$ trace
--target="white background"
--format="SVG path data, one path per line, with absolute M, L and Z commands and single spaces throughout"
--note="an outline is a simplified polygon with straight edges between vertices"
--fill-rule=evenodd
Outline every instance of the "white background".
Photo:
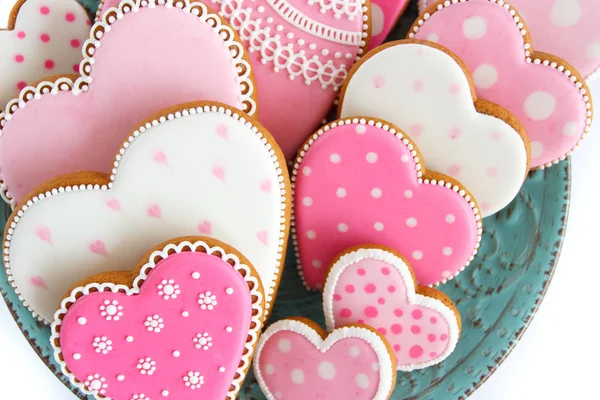
M 597 396 L 595 387 L 598 379 L 600 348 L 598 341 L 600 323 L 595 320 L 600 314 L 593 306 L 598 302 L 595 292 L 600 278 L 600 264 L 597 257 L 600 220 L 600 175 L 600 121 L 573 158 L 573 171 L 571 208 L 567 233 L 558 267 L 545 299 L 525 335 L 507 359 L 485 384 L 472 395 L 470 399 L 477 400 L 592 398 Z M 75 398 L 45 366 L 31 348 L 14 322 L 4 303 L 0 301 L 0 392 L 0 399 L 20 399 L 69 400 Z M 0 0 L 0 27 L 5 23 L 12 0 Z M 596 98 L 600 100 L 600 81 L 591 87 Z

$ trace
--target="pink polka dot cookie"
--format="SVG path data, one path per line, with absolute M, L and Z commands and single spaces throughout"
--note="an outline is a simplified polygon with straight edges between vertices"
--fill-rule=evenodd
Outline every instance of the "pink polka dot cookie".
M 531 143 L 531 168 L 544 168 L 563 160 L 573 151 L 588 132 L 592 121 L 593 111 L 590 93 L 585 81 L 577 71 L 563 60 L 553 55 L 535 52 L 529 29 L 517 11 L 509 5 L 491 0 L 467 0 L 456 3 L 446 2 L 432 6 L 413 26 L 409 34 L 410 38 L 426 39 L 440 44 L 455 52 L 464 62 L 472 74 L 477 95 L 500 105 L 512 112 L 523 124 Z
M 397 369 L 401 371 L 410 371 L 424 368 L 440 363 L 454 351 L 459 338 L 461 327 L 461 319 L 457 309 L 450 299 L 440 291 L 416 285 L 413 272 L 408 262 L 399 254 L 390 249 L 372 245 L 367 245 L 348 249 L 338 256 L 328 272 L 324 289 L 324 311 L 328 330 L 333 331 L 336 327 L 356 323 L 364 323 L 377 329 L 388 341 L 396 357 Z
M 231 27 L 200 2 L 185 7 L 186 2 L 178 2 L 174 5 L 157 4 L 141 0 L 132 0 L 104 15 L 102 21 L 95 24 L 88 40 L 84 46 L 84 59 L 81 65 L 81 75 L 74 81 L 67 77 L 57 77 L 24 89 L 18 98 L 9 102 L 5 113 L 0 114 L 0 193 L 13 207 L 40 184 L 61 174 L 88 170 L 108 173 L 114 152 L 134 126 L 149 116 L 165 108 L 189 101 L 208 100 L 221 102 L 242 110 L 251 115 L 256 113 L 256 92 L 250 65 L 243 45 Z M 160 25 L 165 29 L 154 29 Z
M 97 399 L 109 398 L 122 400 L 171 398 L 235 399 L 250 365 L 262 324 L 264 296 L 258 275 L 243 255 L 222 242 L 200 237 L 186 237 L 171 240 L 153 248 L 132 272 L 111 272 L 90 277 L 74 288 L 62 302 L 51 328 L 51 342 L 56 360 L 73 385 Z
M 256 350 L 254 362 L 254 373 L 263 392 L 268 400 L 344 399 L 367 400 L 385 400 L 389 398 L 395 385 L 396 373 L 395 361 L 388 344 L 379 333 L 367 326 L 357 324 L 340 327 L 328 335 L 314 322 L 302 318 L 281 320 L 271 325 L 262 335 Z
M 481 237 L 481 217 L 475 199 L 461 184 L 442 174 L 426 171 L 423 160 L 414 143 L 400 130 L 387 122 L 359 117 L 340 120 L 330 123 L 311 136 L 299 154 L 293 169 L 294 225 L 293 232 L 297 249 L 300 272 L 305 285 L 311 289 L 321 288 L 325 277 L 326 268 L 339 253 L 350 247 L 366 243 L 376 243 L 390 247 L 406 255 L 411 261 L 420 285 L 436 285 L 451 279 L 468 265 L 477 251 Z
M 596 78 L 600 69 L 600 26 L 597 22 L 600 17 L 600 3 L 596 0 L 511 0 L 510 4 L 516 8 L 526 23 L 533 36 L 533 46 L 541 51 L 552 53 L 565 59 L 572 65 L 589 81 Z M 436 2 L 433 0 L 420 0 L 419 5 L 421 12 L 425 12 L 425 9 Z
M 285 161 L 274 140 L 260 124 L 238 110 L 218 103 L 200 102 L 172 107 L 143 122 L 131 132 L 113 160 L 106 163 L 113 167 L 111 176 L 90 171 L 63 175 L 40 186 L 16 208 L 6 226 L 3 252 L 5 265 L 10 281 L 26 307 L 43 322 L 51 322 L 57 305 L 71 287 L 88 276 L 112 270 L 129 270 L 150 247 L 178 235 L 202 235 L 229 243 L 245 255 L 255 267 L 265 290 L 265 315 L 269 312 L 275 297 L 283 267 L 291 210 L 291 192 Z
M 371 3 L 371 18 L 372 22 L 371 35 L 371 39 L 369 43 L 369 48 L 372 49 L 383 43 L 390 32 L 392 31 L 398 20 L 410 2 L 410 0 L 373 0 Z
M 340 100 L 339 115 L 344 118 L 363 115 L 384 119 L 399 127 L 411 137 L 422 152 L 425 166 L 431 170 L 447 174 L 458 180 L 472 192 L 480 206 L 483 217 L 491 216 L 507 206 L 518 194 L 529 169 L 529 145 L 523 127 L 515 117 L 502 107 L 477 98 L 474 93 L 473 82 L 461 61 L 453 54 L 433 43 L 421 41 L 399 41 L 381 46 L 371 52 L 353 67 L 343 88 Z
M 90 21 L 84 8 L 75 0 L 18 0 L 9 17 L 8 30 L 0 30 L 0 47 L 2 54 L 0 61 L 0 111 L 4 111 L 4 106 L 8 102 L 25 87 L 36 82 L 49 75 L 78 73 L 81 59 L 81 45 L 89 37 Z

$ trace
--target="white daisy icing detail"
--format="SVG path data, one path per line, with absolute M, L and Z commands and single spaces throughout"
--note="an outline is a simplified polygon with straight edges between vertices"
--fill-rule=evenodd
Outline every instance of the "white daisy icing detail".
M 164 300 L 175 299 L 181 292 L 179 288 L 179 285 L 175 283 L 174 279 L 168 279 L 170 280 L 163 279 L 157 287 L 159 296 L 163 297 Z
M 212 345 L 212 339 L 207 332 L 203 332 L 205 333 L 198 333 L 194 339 L 193 340 L 195 344 L 195 347 L 198 349 L 208 350 Z
M 204 383 L 204 377 L 198 372 L 191 371 L 187 373 L 187 375 L 183 377 L 184 385 L 194 390 L 195 389 L 200 388 Z
M 107 338 L 106 336 L 101 336 L 103 337 L 95 337 L 93 343 L 92 343 L 94 348 L 95 348 L 96 353 L 101 353 L 104 355 L 108 354 L 112 349 L 112 341 Z
M 217 301 L 216 296 L 209 291 L 204 292 L 206 293 L 202 293 L 199 295 L 198 304 L 199 304 L 201 309 L 204 310 L 213 310 L 213 308 L 217 305 Z
M 142 375 L 152 375 L 156 370 L 156 362 L 151 359 L 150 357 L 145 357 L 147 358 L 140 358 L 136 367 Z
M 117 300 L 105 300 L 99 308 L 102 316 L 108 321 L 112 320 L 117 321 L 123 316 L 123 306 L 121 306 Z
M 146 322 L 145 320 L 144 324 L 149 332 L 153 332 L 158 333 L 164 328 L 164 322 L 162 318 L 158 315 L 156 313 L 155 315 L 147 317 Z
M 99 394 L 105 394 L 108 386 L 106 382 L 106 378 L 103 377 L 98 374 L 88 376 L 84 383 L 85 387 L 90 391 Z

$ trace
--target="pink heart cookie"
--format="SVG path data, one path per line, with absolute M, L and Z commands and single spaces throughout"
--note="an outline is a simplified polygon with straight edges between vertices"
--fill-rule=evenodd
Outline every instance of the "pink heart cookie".
M 40 184 L 61 174 L 86 170 L 109 172 L 110 160 L 131 128 L 150 115 L 175 104 L 205 99 L 222 102 L 252 114 L 256 113 L 255 92 L 250 66 L 243 46 L 231 28 L 201 3 L 176 2 L 174 6 L 156 5 L 154 1 L 134 0 L 120 4 L 120 9 L 113 9 L 93 26 L 90 38 L 84 45 L 85 58 L 81 64 L 82 75 L 74 82 L 65 77 L 24 89 L 18 98 L 8 103 L 5 114 L 0 114 L 0 162 L 3 196 L 13 206 Z
M 328 273 L 324 289 L 324 311 L 328 330 L 331 331 L 340 326 L 355 323 L 364 323 L 374 327 L 387 339 L 395 354 L 398 370 L 407 371 L 424 368 L 440 363 L 453 352 L 459 339 L 461 322 L 459 313 L 452 301 L 441 292 L 430 288 L 420 288 L 415 284 L 412 269 L 399 253 L 377 246 L 360 246 L 345 251 L 338 257 Z
M 373 0 L 371 3 L 371 18 L 372 22 L 371 37 L 369 44 L 369 49 L 373 49 L 383 43 L 388 35 L 393 29 L 398 20 L 410 2 L 410 0 Z
M 422 16 L 414 24 L 408 37 L 434 41 L 454 52 L 462 59 L 473 76 L 476 92 L 479 97 L 495 102 L 512 112 L 523 124 L 531 143 L 531 167 L 536 168 L 548 167 L 566 158 L 578 145 L 590 128 L 593 114 L 590 92 L 580 74 L 563 60 L 553 55 L 534 52 L 528 28 L 515 9 L 506 4 L 490 0 L 467 0 L 457 3 L 445 2 L 429 9 L 428 17 Z
M 511 0 L 510 4 L 514 6 L 525 20 L 533 36 L 533 45 L 542 51 L 555 54 L 565 59 L 572 65 L 589 81 L 596 78 L 600 69 L 600 26 L 597 22 L 600 17 L 600 2 L 593 0 Z M 419 10 L 423 13 L 427 7 L 435 3 L 435 0 L 419 0 Z
M 74 385 L 96 398 L 110 398 L 115 400 L 150 399 L 167 397 L 175 399 L 235 399 L 248 369 L 260 331 L 264 300 L 259 278 L 249 262 L 237 251 L 218 241 L 197 237 L 189 237 L 171 240 L 156 247 L 148 253 L 132 273 L 116 272 L 90 277 L 63 300 L 53 322 L 51 342 L 56 360 Z
M 49 75 L 78 73 L 81 59 L 81 45 L 89 37 L 90 21 L 86 12 L 76 0 L 29 0 L 17 2 L 10 15 L 7 31 L 0 29 L 0 46 L 3 60 L 0 61 L 0 106 L 1 108 L 25 87 Z
M 324 399 L 388 400 L 395 385 L 395 363 L 385 340 L 375 331 L 366 326 L 354 325 L 338 328 L 326 337 L 321 328 L 313 322 L 305 319 L 285 319 L 272 324 L 263 334 L 257 347 L 254 365 L 255 377 L 268 400 L 283 399 L 291 400 Z
M 350 247 L 366 243 L 375 243 L 387 246 L 407 255 L 413 265 L 419 285 L 436 285 L 452 278 L 468 265 L 477 251 L 481 236 L 481 219 L 477 205 L 470 194 L 458 183 L 444 175 L 425 171 L 416 146 L 397 128 L 382 121 L 355 118 L 335 121 L 315 133 L 300 152 L 293 171 L 293 181 L 295 216 L 294 232 L 302 278 L 309 289 L 320 288 L 325 277 L 326 268 L 340 252 Z

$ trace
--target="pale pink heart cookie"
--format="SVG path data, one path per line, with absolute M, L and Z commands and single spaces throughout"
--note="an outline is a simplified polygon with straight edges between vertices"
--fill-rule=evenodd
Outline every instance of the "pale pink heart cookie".
M 177 236 L 202 234 L 230 244 L 244 254 L 255 267 L 265 289 L 265 316 L 269 312 L 277 291 L 282 270 L 291 214 L 291 192 L 285 160 L 274 140 L 262 126 L 234 108 L 211 102 L 199 102 L 172 107 L 149 119 L 132 131 L 115 158 L 107 163 L 113 167 L 112 175 L 84 172 L 62 176 L 41 186 L 15 210 L 7 224 L 4 243 L 4 263 L 12 285 L 30 311 L 43 322 L 51 322 L 56 306 L 73 285 L 91 275 L 114 270 L 129 270 L 147 250 L 156 244 Z M 228 141 L 217 132 L 222 125 L 228 126 Z M 225 180 L 213 175 L 215 165 L 219 166 Z M 264 190 L 266 180 L 270 182 L 270 192 Z
M 180 1 L 168 6 L 158 4 L 154 1 L 133 0 L 120 4 L 120 9 L 113 9 L 93 26 L 90 38 L 84 45 L 84 59 L 81 64 L 81 75 L 75 82 L 64 77 L 23 89 L 18 99 L 9 102 L 4 113 L 0 115 L 0 161 L 2 188 L 0 193 L 13 207 L 38 185 L 61 174 L 86 170 L 110 172 L 110 161 L 124 138 L 136 124 L 164 108 L 188 101 L 207 100 L 222 102 L 252 114 L 256 113 L 256 94 L 249 62 L 243 46 L 231 28 L 203 4 Z
M 90 20 L 84 8 L 75 0 L 21 0 L 16 3 L 9 17 L 8 30 L 0 30 L 0 47 L 2 54 L 0 61 L 0 106 L 1 109 L 25 87 L 34 83 L 49 75 L 78 73 L 81 59 L 81 46 L 88 37 L 90 28 Z
M 541 51 L 552 53 L 563 58 L 576 68 L 589 82 L 597 77 L 600 66 L 600 25 L 597 21 L 600 17 L 600 3 L 596 0 L 511 0 L 510 4 L 515 7 L 526 22 L 533 36 L 533 46 Z M 433 0 L 420 0 L 419 5 L 422 14 L 428 6 L 437 3 Z
M 321 288 L 325 277 L 327 267 L 339 253 L 350 247 L 366 243 L 377 243 L 397 250 L 410 260 L 420 285 L 436 285 L 452 278 L 468 265 L 477 251 L 481 237 L 481 217 L 475 200 L 461 184 L 444 175 L 425 171 L 422 159 L 414 143 L 397 128 L 383 121 L 354 118 L 335 121 L 321 129 L 310 138 L 299 154 L 293 170 L 294 210 L 294 235 L 299 259 L 298 264 L 305 284 L 309 289 Z
M 386 337 L 396 357 L 397 369 L 401 371 L 410 371 L 424 368 L 440 363 L 453 352 L 459 339 L 461 323 L 460 316 L 453 302 L 441 292 L 430 288 L 420 288 L 415 284 L 413 270 L 400 254 L 378 246 L 366 245 L 346 250 L 336 260 L 328 272 L 323 295 L 325 317 L 328 330 L 333 331 L 336 327 L 356 323 L 363 323 L 373 327 Z
M 578 72 L 563 60 L 553 55 L 534 52 L 529 30 L 516 10 L 507 4 L 489 0 L 468 0 L 458 3 L 443 3 L 431 8 L 427 14 L 419 18 L 409 33 L 409 37 L 434 41 L 454 52 L 462 59 L 472 74 L 477 95 L 505 107 L 519 119 L 525 128 L 531 144 L 531 168 L 548 167 L 566 158 L 579 144 L 582 139 L 589 131 L 593 116 L 591 96 L 585 81 Z
M 110 398 L 116 400 L 172 398 L 177 399 L 235 399 L 249 367 L 262 324 L 264 297 L 258 276 L 249 262 L 237 251 L 221 242 L 200 237 L 186 237 L 171 240 L 152 249 L 132 272 L 115 272 L 89 277 L 63 300 L 51 327 L 54 356 L 62 371 L 79 389 L 97 399 Z
M 373 0 L 371 3 L 371 39 L 369 43 L 369 49 L 373 49 L 383 43 L 388 35 L 392 30 L 400 17 L 410 2 L 410 0 Z
M 254 373 L 261 388 L 268 400 L 344 399 L 363 400 L 385 400 L 389 398 L 395 385 L 395 363 L 385 339 L 369 327 L 360 325 L 352 325 L 338 328 L 327 336 L 318 325 L 311 321 L 299 318 L 280 320 L 269 327 L 262 335 L 256 350 L 254 365 Z

